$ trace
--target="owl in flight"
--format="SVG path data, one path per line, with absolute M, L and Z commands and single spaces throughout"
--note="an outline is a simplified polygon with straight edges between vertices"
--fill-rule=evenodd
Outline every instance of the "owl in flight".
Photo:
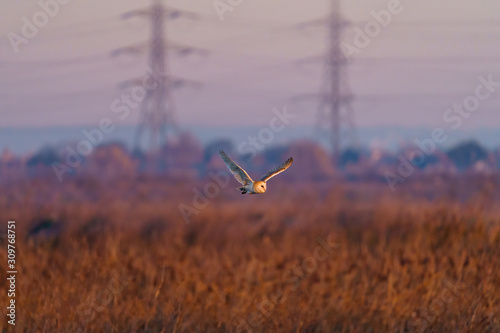
M 227 166 L 238 182 L 244 186 L 238 188 L 242 194 L 248 193 L 253 194 L 258 194 L 265 193 L 267 188 L 266 182 L 271 178 L 284 171 L 293 163 L 293 159 L 291 157 L 279 166 L 269 171 L 264 175 L 259 180 L 254 182 L 244 169 L 235 163 L 221 150 L 219 153 L 222 159 Z

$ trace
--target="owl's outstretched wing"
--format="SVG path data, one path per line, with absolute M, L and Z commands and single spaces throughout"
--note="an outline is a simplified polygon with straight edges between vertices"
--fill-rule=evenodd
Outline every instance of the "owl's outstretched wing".
M 249 175 L 247 174 L 245 170 L 235 163 L 221 150 L 219 153 L 222 159 L 229 169 L 234 176 L 237 181 L 243 185 L 246 185 L 253 182 L 253 181 Z
M 288 168 L 290 167 L 293 162 L 293 158 L 291 157 L 279 166 L 269 171 L 264 175 L 262 176 L 260 180 L 263 181 L 267 181 L 271 178 L 284 171 Z

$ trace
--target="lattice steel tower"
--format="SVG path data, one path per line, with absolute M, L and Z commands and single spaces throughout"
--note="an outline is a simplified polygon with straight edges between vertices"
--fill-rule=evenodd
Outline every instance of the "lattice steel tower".
M 165 36 L 165 17 L 166 12 L 161 0 L 155 0 L 150 11 L 152 32 L 150 48 L 149 65 L 152 71 L 157 78 L 157 84 L 155 88 L 147 91 L 146 97 L 142 101 L 141 106 L 139 123 L 135 135 L 135 142 L 138 147 L 141 144 L 146 131 L 149 132 L 149 149 L 155 151 L 164 144 L 166 143 L 168 128 L 175 129 L 176 127 L 174 119 L 175 107 L 170 76 L 168 74 L 167 50 Z
M 347 80 L 347 60 L 341 48 L 343 31 L 349 22 L 343 20 L 341 13 L 341 0 L 332 0 L 330 17 L 327 21 L 328 28 L 328 49 L 325 57 L 322 88 L 320 95 L 320 101 L 318 109 L 318 126 L 329 134 L 334 162 L 338 162 L 340 154 L 342 148 L 350 144 L 354 144 L 355 136 L 353 112 L 350 101 L 352 100 Z
M 149 141 L 148 146 L 150 150 L 155 151 L 167 142 L 167 133 L 178 130 L 174 119 L 176 111 L 173 95 L 173 89 L 188 85 L 200 86 L 198 82 L 181 78 L 173 78 L 168 67 L 170 50 L 176 51 L 182 58 L 196 53 L 207 54 L 206 50 L 170 42 L 166 37 L 167 22 L 181 17 L 185 17 L 192 20 L 198 20 L 199 16 L 194 13 L 182 10 L 168 8 L 162 4 L 162 0 L 153 0 L 152 7 L 146 10 L 135 10 L 124 14 L 122 18 L 126 19 L 136 16 L 143 16 L 151 20 L 151 39 L 148 45 L 149 57 L 149 64 L 148 75 L 152 76 L 156 84 L 153 89 L 148 88 L 145 96 L 141 103 L 139 123 L 137 127 L 134 140 L 137 147 L 144 143 L 144 137 L 147 131 L 149 135 Z M 125 53 L 138 53 L 143 50 L 143 45 L 123 47 L 113 51 L 112 55 L 116 56 Z M 142 82 L 142 80 L 129 80 L 129 82 Z

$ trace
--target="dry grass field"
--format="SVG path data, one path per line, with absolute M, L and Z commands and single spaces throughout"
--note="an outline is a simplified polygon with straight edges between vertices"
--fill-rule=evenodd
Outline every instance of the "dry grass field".
M 403 193 L 395 194 L 368 186 L 324 188 L 303 187 L 300 194 L 278 184 L 264 196 L 242 196 L 231 186 L 223 190 L 186 223 L 179 211 L 178 203 L 192 204 L 191 186 L 179 192 L 176 184 L 164 186 L 161 181 L 101 185 L 87 181 L 66 182 L 63 186 L 34 181 L 5 188 L 0 197 L 0 218 L 4 227 L 8 218 L 17 220 L 17 318 L 15 330 L 3 320 L 1 332 L 500 332 L 500 214 L 484 191 L 460 200 L 445 194 L 432 200 Z M 2 237 L 0 269 L 6 271 L 6 244 Z M 7 295 L 2 291 L 0 301 L 4 319 Z M 1 278 L 0 287 L 5 292 L 8 282 Z

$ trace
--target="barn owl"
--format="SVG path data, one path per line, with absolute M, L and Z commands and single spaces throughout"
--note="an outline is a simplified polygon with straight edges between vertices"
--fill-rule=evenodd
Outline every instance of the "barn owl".
M 252 194 L 261 194 L 266 192 L 267 186 L 266 182 L 271 178 L 286 170 L 293 163 L 293 159 L 291 157 L 279 166 L 269 171 L 261 177 L 259 181 L 254 182 L 244 169 L 235 163 L 221 150 L 219 153 L 222 159 L 229 169 L 234 176 L 237 181 L 244 186 L 238 188 L 241 192 L 243 194 L 247 193 Z

